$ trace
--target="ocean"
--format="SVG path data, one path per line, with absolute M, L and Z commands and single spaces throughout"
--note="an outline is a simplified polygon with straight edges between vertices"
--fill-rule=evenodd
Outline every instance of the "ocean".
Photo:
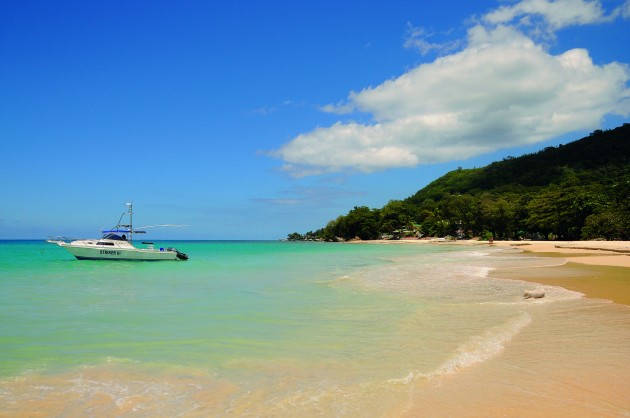
M 190 255 L 190 260 L 166 262 L 78 261 L 58 246 L 39 241 L 0 241 L 0 416 L 187 417 L 277 416 L 298 417 L 497 416 L 564 416 L 630 416 L 630 307 L 547 285 L 544 299 L 523 299 L 523 291 L 536 288 L 536 284 L 492 277 L 493 271 L 516 269 L 562 269 L 565 258 L 524 256 L 518 249 L 444 244 L 345 244 L 265 241 L 199 241 L 159 242 L 160 246 L 173 246 Z

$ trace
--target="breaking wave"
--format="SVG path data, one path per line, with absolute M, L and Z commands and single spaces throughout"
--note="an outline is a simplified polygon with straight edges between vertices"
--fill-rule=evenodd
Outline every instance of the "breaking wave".
M 409 384 L 419 378 L 429 379 L 440 376 L 452 375 L 463 369 L 485 362 L 495 357 L 504 351 L 506 345 L 523 329 L 530 324 L 532 320 L 530 315 L 526 312 L 521 312 L 519 316 L 515 318 L 506 324 L 488 329 L 483 334 L 473 337 L 458 347 L 454 354 L 441 364 L 435 369 L 427 373 L 420 372 L 416 373 L 411 372 L 406 377 L 397 379 L 390 379 L 389 383 Z

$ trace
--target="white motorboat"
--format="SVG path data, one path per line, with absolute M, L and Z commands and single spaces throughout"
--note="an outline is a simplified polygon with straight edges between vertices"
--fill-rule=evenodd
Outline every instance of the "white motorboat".
M 170 260 L 187 260 L 188 256 L 174 248 L 155 248 L 153 242 L 142 242 L 148 247 L 144 248 L 138 248 L 133 245 L 133 234 L 146 234 L 145 227 L 134 229 L 132 225 L 133 212 L 131 203 L 127 203 L 128 211 L 122 214 L 117 226 L 111 229 L 102 231 L 103 235 L 100 239 L 89 239 L 71 240 L 61 237 L 49 238 L 47 242 L 54 243 L 65 249 L 80 260 L 134 260 L 147 261 Z M 129 224 L 120 224 L 124 215 L 129 215 Z M 163 226 L 176 226 L 174 225 L 159 225 Z

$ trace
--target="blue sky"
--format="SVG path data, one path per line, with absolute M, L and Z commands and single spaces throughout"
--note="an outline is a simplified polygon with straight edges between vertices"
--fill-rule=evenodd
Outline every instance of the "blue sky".
M 115 224 L 127 201 L 134 200 L 136 226 L 166 223 L 187 224 L 188 228 L 153 232 L 155 238 L 224 239 L 278 239 L 292 232 L 314 230 L 356 206 L 381 207 L 390 200 L 406 198 L 451 169 L 482 166 L 506 156 L 514 156 L 577 139 L 596 129 L 609 129 L 630 121 L 630 1 L 544 0 L 502 1 L 249 1 L 166 1 L 56 2 L 6 0 L 0 3 L 0 136 L 3 162 L 0 166 L 0 239 L 43 238 L 49 235 L 94 236 L 100 228 Z

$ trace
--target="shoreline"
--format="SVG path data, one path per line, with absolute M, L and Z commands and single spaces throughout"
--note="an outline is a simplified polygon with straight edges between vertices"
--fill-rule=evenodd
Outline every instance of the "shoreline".
M 474 246 L 479 245 L 516 248 L 533 254 L 557 254 L 570 258 L 569 262 L 591 265 L 598 265 L 614 267 L 625 267 L 630 268 L 630 241 L 495 241 L 491 243 L 487 241 L 469 240 L 418 239 L 404 239 L 402 240 L 392 240 L 346 241 L 351 244 L 374 244 L 409 245 L 435 244 L 444 245 L 467 245 Z
M 518 248 L 525 252 L 542 255 L 547 254 L 558 254 L 567 258 L 567 262 L 580 264 L 630 268 L 630 241 L 497 241 L 489 245 Z
M 542 308 L 526 310 L 532 319 L 532 326 L 514 335 L 500 355 L 454 376 L 444 377 L 436 383 L 420 381 L 414 393 L 413 404 L 402 416 L 411 417 L 434 415 L 436 410 L 444 415 L 463 416 L 523 416 L 523 410 L 532 415 L 551 417 L 574 417 L 622 416 L 628 413 L 628 368 L 623 356 L 629 340 L 627 321 L 630 304 L 630 242 L 604 242 L 594 241 L 568 242 L 496 241 L 491 244 L 487 241 L 401 240 L 399 245 L 427 244 L 468 246 L 473 251 L 477 248 L 484 251 L 490 247 L 515 250 L 504 252 L 508 259 L 516 257 L 545 257 L 552 261 L 543 267 L 517 267 L 515 262 L 491 271 L 488 277 L 494 280 L 514 280 L 531 283 L 531 288 L 525 283 L 524 291 L 534 289 L 539 285 L 550 290 L 554 286 L 584 294 L 583 301 L 575 300 L 567 303 L 538 305 Z M 459 408 L 460 404 L 468 405 L 465 409 Z
M 397 240 L 352 241 L 349 243 L 372 243 L 402 245 L 415 245 L 432 244 L 445 245 L 492 246 L 518 249 L 524 253 L 542 257 L 565 258 L 566 264 L 554 267 L 543 267 L 535 269 L 508 269 L 496 270 L 491 273 L 492 277 L 530 282 L 543 285 L 556 286 L 581 293 L 586 297 L 609 300 L 613 302 L 630 306 L 630 241 L 495 241 L 491 244 L 487 241 L 465 240 L 452 241 L 435 239 Z
M 625 305 L 630 306 L 630 242 L 582 241 L 564 242 L 534 242 L 529 245 L 525 242 L 500 242 L 499 246 L 508 246 L 522 249 L 524 253 L 545 257 L 558 257 L 566 259 L 566 264 L 561 266 L 523 271 L 514 270 L 502 272 L 498 271 L 494 272 L 493 277 L 521 280 L 544 285 L 557 286 L 584 294 L 584 297 L 602 299 Z

